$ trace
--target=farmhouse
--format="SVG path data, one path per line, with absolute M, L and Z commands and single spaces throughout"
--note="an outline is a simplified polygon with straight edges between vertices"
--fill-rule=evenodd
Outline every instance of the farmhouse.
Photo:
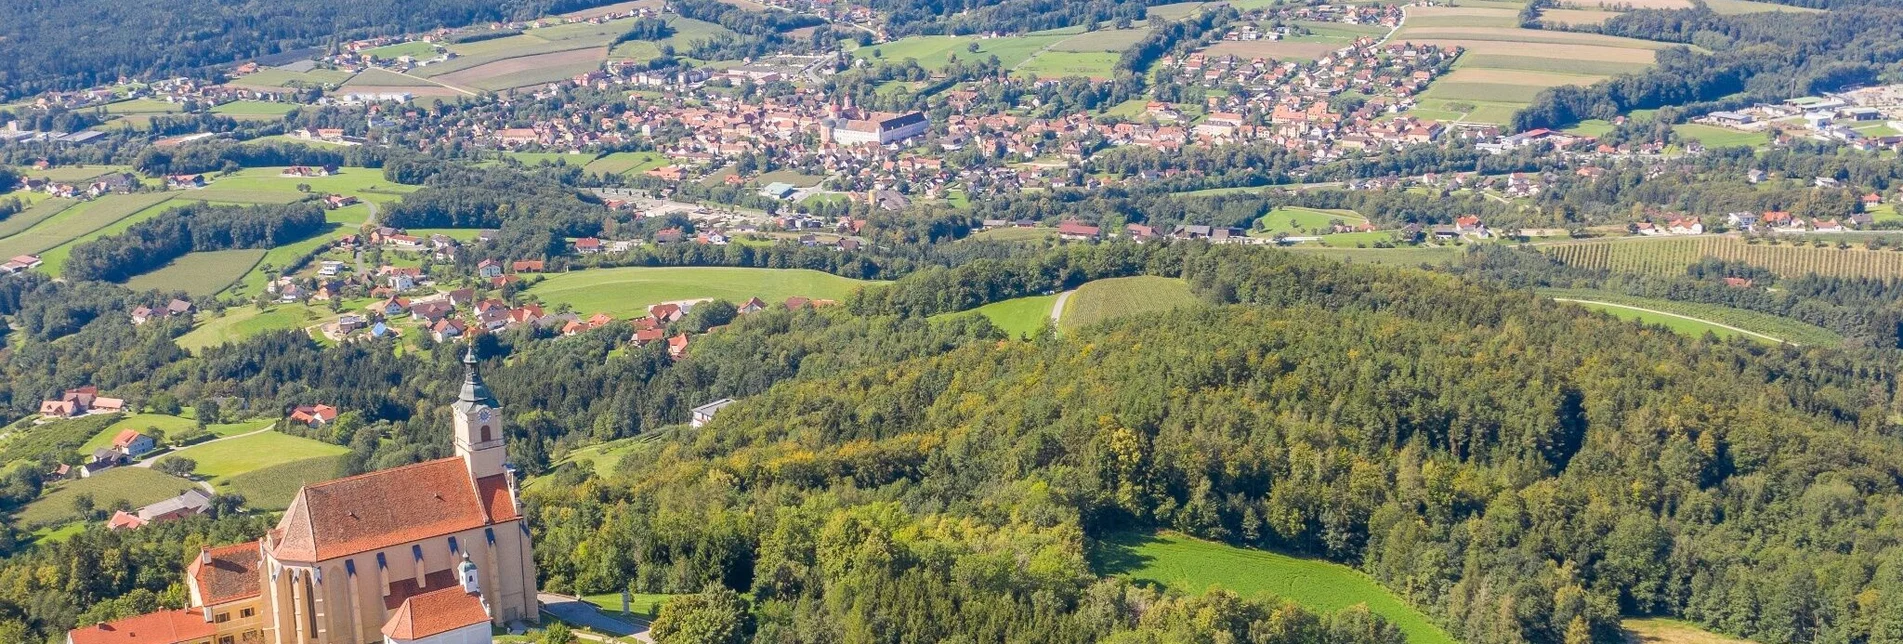
M 189 609 L 165 611 L 76 628 L 67 634 L 68 644 L 174 644 L 423 642 L 488 643 L 492 628 L 539 620 L 536 570 L 513 469 L 507 466 L 499 408 L 479 374 L 472 348 L 465 356 L 466 373 L 458 400 L 452 404 L 454 456 L 301 487 L 279 523 L 259 540 L 201 550 L 186 570 Z
M 15 273 L 39 267 L 42 263 L 41 259 L 37 256 L 33 255 L 20 255 L 12 258 L 3 263 L 0 263 L 0 275 Z
M 134 512 L 116 511 L 107 524 L 108 529 L 114 530 L 139 528 L 149 524 L 174 520 L 206 513 L 211 509 L 211 499 L 210 494 L 201 489 L 195 487 L 177 496 L 156 502 L 141 508 Z
M 132 429 L 126 429 L 117 434 L 113 442 L 113 447 L 128 456 L 135 458 L 151 451 L 156 448 L 156 441 L 151 437 Z
M 711 421 L 720 410 L 734 403 L 732 398 L 724 398 L 692 408 L 691 428 L 699 428 Z
M 338 410 L 334 407 L 323 404 L 301 405 L 294 408 L 289 417 L 289 421 L 315 428 L 324 426 L 335 420 L 338 415 Z

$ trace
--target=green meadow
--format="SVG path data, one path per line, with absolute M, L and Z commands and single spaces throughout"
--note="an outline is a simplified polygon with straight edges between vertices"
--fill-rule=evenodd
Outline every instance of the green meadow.
M 727 300 L 739 304 L 754 296 L 775 305 L 791 297 L 841 300 L 866 282 L 805 269 L 626 267 L 576 271 L 552 275 L 527 291 L 549 305 L 567 304 L 580 314 L 604 313 L 624 319 L 645 315 L 648 306 L 668 301 L 710 298 Z
M 1099 280 L 1087 283 L 1077 289 L 1067 300 L 1059 318 L 1059 327 L 1065 330 L 1071 330 L 1114 319 L 1142 313 L 1159 313 L 1182 307 L 1198 305 L 1202 302 L 1191 291 L 1187 283 L 1179 279 L 1151 276 L 1140 276 Z

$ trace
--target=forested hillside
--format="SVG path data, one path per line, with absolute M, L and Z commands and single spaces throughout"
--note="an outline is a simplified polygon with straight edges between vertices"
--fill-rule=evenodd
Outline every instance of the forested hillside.
M 0 9 L 0 89 L 0 100 L 46 92 L 75 90 L 128 77 L 162 77 L 193 73 L 205 67 L 373 35 L 395 34 L 499 20 L 526 19 L 604 4 L 607 0 L 440 0 L 424 3 L 389 0 L 331 0 L 245 1 L 183 0 L 160 3 L 129 3 L 116 0 L 77 0 L 73 1 L 7 0 Z

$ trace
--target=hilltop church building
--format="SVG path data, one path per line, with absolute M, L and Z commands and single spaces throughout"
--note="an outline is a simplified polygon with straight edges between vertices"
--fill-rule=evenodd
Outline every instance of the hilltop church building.
M 164 611 L 70 630 L 67 644 L 489 644 L 493 627 L 538 620 L 537 573 L 513 471 L 507 465 L 499 407 L 479 375 L 473 348 L 465 356 L 466 376 L 453 410 L 455 456 L 304 486 L 276 527 L 257 541 L 206 549 L 187 567 L 190 609 Z

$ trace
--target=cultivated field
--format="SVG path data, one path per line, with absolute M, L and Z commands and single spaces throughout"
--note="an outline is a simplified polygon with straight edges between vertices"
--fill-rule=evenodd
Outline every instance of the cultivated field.
M 1319 41 L 1308 42 L 1289 40 L 1282 41 L 1223 41 L 1203 50 L 1210 56 L 1234 56 L 1245 59 L 1261 58 L 1276 59 L 1298 59 L 1313 60 L 1341 48 L 1342 44 Z
M 352 79 L 353 73 L 336 70 L 319 69 L 306 72 L 298 72 L 277 68 L 265 68 L 255 73 L 233 79 L 226 84 L 234 86 L 269 89 L 296 85 L 319 86 L 341 84 Z
M 419 59 L 426 59 L 435 55 L 435 47 L 432 43 L 413 41 L 375 48 L 362 52 L 373 57 L 386 60 L 392 60 L 407 56 Z
M 1014 298 L 985 305 L 969 311 L 946 315 L 948 317 L 975 313 L 989 318 L 992 324 L 1014 338 L 1034 333 L 1048 322 L 1057 296 L 1053 295 Z
M 131 170 L 129 166 L 97 165 L 63 165 L 44 170 L 38 170 L 30 168 L 20 168 L 24 176 L 42 178 L 52 182 L 71 183 L 87 182 L 95 178 L 111 172 L 123 172 Z
M 1085 284 L 1069 297 L 1060 315 L 1059 323 L 1060 329 L 1071 330 L 1134 314 L 1160 312 L 1202 303 L 1190 291 L 1187 283 L 1179 279 L 1149 276 L 1099 280 Z
M 236 118 L 279 119 L 298 108 L 297 104 L 244 100 L 215 106 L 210 112 Z
M 1562 85 L 1589 85 L 1605 78 L 1604 76 L 1590 76 L 1506 69 L 1490 69 L 1461 67 L 1433 83 L 1423 96 L 1448 100 L 1485 101 L 1529 103 L 1545 88 Z
M 122 501 L 138 507 L 175 496 L 193 487 L 192 482 L 145 468 L 122 467 L 101 472 L 90 477 L 58 484 L 24 507 L 14 518 L 21 527 L 34 527 L 58 524 L 81 518 L 74 512 L 73 502 L 81 493 L 93 496 L 95 508 L 110 508 Z
M 1120 52 L 1135 44 L 1147 35 L 1150 31 L 1148 27 L 1135 27 L 1130 29 L 1102 29 L 1092 32 L 1080 32 L 1072 37 L 1050 46 L 1050 50 L 1056 52 Z M 1043 33 L 1056 33 L 1056 30 Z
M 438 81 L 452 85 L 497 91 L 561 81 L 576 75 L 598 69 L 607 59 L 607 50 L 601 47 L 586 48 L 505 59 L 434 77 Z
M 1409 30 L 1428 27 L 1493 27 L 1516 28 L 1518 24 L 1518 9 L 1505 9 L 1489 7 L 1455 6 L 1434 6 L 1430 7 L 1408 7 L 1404 24 Z
M 213 484 L 218 493 L 235 493 L 244 497 L 248 508 L 265 511 L 280 511 L 287 508 L 301 486 L 340 477 L 343 455 L 332 455 L 295 460 L 264 467 L 217 481 Z
M 1317 229 L 1326 229 L 1334 220 L 1349 225 L 1358 225 L 1366 222 L 1365 218 L 1349 210 L 1326 210 L 1296 207 L 1278 207 L 1258 220 L 1252 232 L 1259 232 L 1267 234 L 1284 233 L 1291 235 L 1300 235 L 1307 234 Z
M 168 200 L 173 196 L 169 193 L 138 193 L 126 195 L 111 195 L 78 204 L 45 218 L 39 223 L 21 232 L 0 239 L 0 258 L 26 254 L 39 254 L 87 235 Z
M 1903 278 L 1903 252 L 1888 250 L 1868 250 L 1859 246 L 1843 249 L 1786 243 L 1748 243 L 1741 238 L 1725 236 L 1692 237 L 1584 242 L 1544 245 L 1540 249 L 1566 264 L 1618 272 L 1653 274 L 1679 274 L 1689 265 L 1705 257 L 1744 262 L 1770 270 L 1781 276 L 1793 277 L 1809 274 L 1845 277 L 1862 277 L 1888 279 Z
M 1540 20 L 1544 23 L 1566 25 L 1599 24 L 1620 14 L 1613 11 L 1591 10 L 1547 9 L 1542 12 Z
M 1054 50 L 1041 53 L 1019 65 L 1017 71 L 1026 72 L 1041 78 L 1083 77 L 1095 79 L 1110 79 L 1120 58 L 1119 54 L 1108 52 L 1075 52 Z
M 4 220 L 0 220 L 0 238 L 8 237 L 29 229 L 35 225 L 50 218 L 71 207 L 79 202 L 67 199 L 52 198 L 43 200 Z
M 971 36 L 912 36 L 888 43 L 858 48 L 851 52 L 856 58 L 884 60 L 896 63 L 909 59 L 917 59 L 921 66 L 929 69 L 944 67 L 954 56 L 962 60 L 984 60 L 996 55 L 1004 68 L 1015 68 L 1046 47 L 1073 38 L 1070 34 L 1031 35 L 990 38 Z M 974 42 L 978 45 L 978 52 L 969 51 L 968 46 Z
M 1124 577 L 1142 584 L 1155 584 L 1186 593 L 1201 593 L 1215 586 L 1246 596 L 1281 598 L 1318 611 L 1335 612 L 1360 604 L 1399 627 L 1411 644 L 1452 644 L 1454 640 L 1422 614 L 1368 576 L 1349 567 L 1325 561 L 1293 557 L 1269 551 L 1236 547 L 1171 533 L 1151 535 L 1129 534 L 1117 535 L 1098 543 L 1091 555 L 1092 567 L 1102 574 Z
M 1735 146 L 1754 147 L 1761 147 L 1769 144 L 1769 138 L 1766 132 L 1759 131 L 1753 132 L 1693 123 L 1673 125 L 1673 132 L 1680 138 L 1696 141 L 1707 147 L 1731 147 Z
M 600 174 L 624 174 L 644 172 L 667 164 L 667 157 L 657 152 L 619 152 L 606 155 L 588 162 L 584 168 L 585 172 Z
M 240 249 L 189 253 L 158 269 L 129 279 L 124 285 L 137 292 L 152 289 L 168 291 L 183 290 L 189 295 L 201 297 L 217 294 L 233 284 L 253 269 L 268 252 L 263 249 Z
M 1464 48 L 1453 72 L 1437 80 L 1421 96 L 1422 116 L 1445 120 L 1450 117 L 1473 122 L 1504 123 L 1546 88 L 1563 85 L 1587 85 L 1611 75 L 1641 71 L 1655 62 L 1656 50 L 1670 46 L 1666 43 L 1586 33 L 1517 28 L 1517 10 L 1491 7 L 1436 7 L 1410 8 L 1408 25 L 1396 35 L 1395 40 Z M 1444 12 L 1462 10 L 1484 20 L 1477 24 L 1458 24 L 1462 16 Z M 1446 19 L 1442 23 L 1420 24 L 1413 18 L 1421 13 Z M 1511 19 L 1511 25 L 1493 24 L 1490 11 Z
M 769 304 L 776 305 L 791 297 L 841 300 L 866 282 L 805 269 L 626 267 L 577 271 L 552 275 L 527 291 L 549 305 L 567 304 L 580 314 L 606 313 L 622 320 L 645 315 L 648 306 L 669 301 L 709 298 L 724 299 L 738 304 L 756 296 Z

